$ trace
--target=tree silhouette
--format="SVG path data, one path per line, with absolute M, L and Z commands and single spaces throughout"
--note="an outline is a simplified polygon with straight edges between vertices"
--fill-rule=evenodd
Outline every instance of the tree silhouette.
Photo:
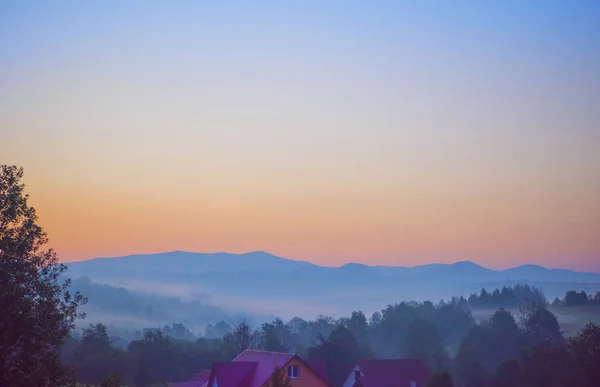
M 139 365 L 137 370 L 133 378 L 133 382 L 136 387 L 145 387 L 149 385 L 152 381 L 152 379 L 148 373 L 146 365 L 142 360 Z
M 110 375 L 102 380 L 100 384 L 100 387 L 119 387 L 122 385 L 121 384 L 115 373 L 111 373 Z
M 24 170 L 15 166 L 0 165 L 0 370 L 0 386 L 60 386 L 74 383 L 71 372 L 60 363 L 60 350 L 78 318 L 83 317 L 76 309 L 86 301 L 78 292 L 74 293 L 70 291 L 70 280 L 61 279 L 68 267 L 59 263 L 54 250 L 41 250 L 47 242 L 47 235 L 37 223 L 38 219 L 34 208 L 28 205 L 28 195 L 24 193 L 24 186 L 21 182 Z
M 348 371 L 355 362 L 360 359 L 369 358 L 370 356 L 368 349 L 359 346 L 353 334 L 343 325 L 339 325 L 333 329 L 327 338 L 322 336 L 318 337 L 320 342 L 308 349 L 308 359 L 314 361 L 319 361 L 324 363 L 329 378 L 333 385 L 341 385 L 347 375 Z
M 280 335 L 277 328 L 276 321 L 273 323 L 264 323 L 261 328 L 260 334 L 261 340 L 261 348 L 268 351 L 280 352 L 284 352 L 287 350 L 282 342 Z
M 555 315 L 547 309 L 544 304 L 537 302 L 525 301 L 520 307 L 519 313 L 520 317 L 520 325 L 533 345 L 541 343 L 548 342 L 554 345 L 562 345 L 566 342 L 560 330 L 560 326 Z
M 249 348 L 251 343 L 252 335 L 252 330 L 250 326 L 245 319 L 241 320 L 235 327 L 233 331 L 233 335 L 236 346 L 237 344 L 237 349 L 241 352 Z
M 574 384 L 578 386 L 587 387 L 596 386 L 600 380 L 600 326 L 590 321 L 575 337 L 569 338 L 569 345 L 574 358 L 575 376 L 576 380 Z
M 583 291 L 579 292 L 573 291 L 569 291 L 565 294 L 564 301 L 564 305 L 568 307 L 572 306 L 576 306 L 585 305 L 588 303 L 588 295 Z
M 500 365 L 496 371 L 495 377 L 492 383 L 492 387 L 515 386 L 521 386 L 523 377 L 522 374 L 523 372 L 521 367 L 516 360 L 510 360 L 504 362 Z
M 353 311 L 350 318 L 347 319 L 346 326 L 354 336 L 359 344 L 365 344 L 367 340 L 368 321 L 365 315 L 362 311 Z
M 426 387 L 454 387 L 454 383 L 452 377 L 448 371 L 438 371 L 432 375 Z
M 422 360 L 427 365 L 430 370 L 439 370 L 445 367 L 449 360 L 448 356 L 442 345 L 442 340 L 435 326 L 423 319 L 415 319 L 408 328 L 408 332 L 406 337 L 405 346 L 407 353 L 410 357 Z

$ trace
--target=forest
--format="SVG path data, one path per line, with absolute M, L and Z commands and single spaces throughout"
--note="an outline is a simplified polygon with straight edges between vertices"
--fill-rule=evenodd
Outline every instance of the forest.
M 600 375 L 594 364 L 600 364 L 600 327 L 591 321 L 572 337 L 565 337 L 555 315 L 550 309 L 579 307 L 585 295 L 585 306 L 600 312 L 600 291 L 592 297 L 578 292 L 568 292 L 563 299 L 548 303 L 540 289 L 520 285 L 489 291 L 484 290 L 467 298 L 455 297 L 447 302 L 401 302 L 367 316 L 362 311 L 355 311 L 349 316 L 337 319 L 323 316 L 309 321 L 297 317 L 285 322 L 280 317 L 254 328 L 245 319 L 231 325 L 223 322 L 208 326 L 202 335 L 195 335 L 181 323 L 135 333 L 138 337 L 128 343 L 117 337 L 111 337 L 103 324 L 91 325 L 80 333 L 75 332 L 62 348 L 61 361 L 74 369 L 80 383 L 95 385 L 119 382 L 129 386 L 164 386 L 168 382 L 185 381 L 201 369 L 210 369 L 213 361 L 228 361 L 247 348 L 297 353 L 304 358 L 324 362 L 333 386 L 339 386 L 348 368 L 355 361 L 362 358 L 382 358 L 411 357 L 423 360 L 432 373 L 447 372 L 457 386 L 472 387 L 521 386 L 525 387 L 550 386 L 594 386 Z M 476 307 L 497 309 L 488 319 L 476 323 L 471 310 Z M 507 309 L 516 307 L 513 313 Z

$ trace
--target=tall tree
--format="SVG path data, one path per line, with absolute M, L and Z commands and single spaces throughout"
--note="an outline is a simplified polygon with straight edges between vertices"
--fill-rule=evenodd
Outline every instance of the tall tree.
M 0 165 L 0 311 L 0 386 L 57 386 L 72 383 L 73 379 L 69 370 L 60 363 L 60 348 L 74 326 L 76 320 L 84 315 L 78 314 L 78 306 L 86 301 L 78 292 L 72 293 L 70 289 L 70 280 L 62 277 L 68 267 L 59 263 L 53 249 L 42 250 L 48 240 L 46 234 L 37 222 L 38 218 L 34 208 L 28 205 L 28 195 L 24 193 L 23 169 L 15 166 Z
M 564 345 L 566 342 L 560 330 L 560 326 L 556 317 L 553 313 L 546 309 L 545 305 L 539 302 L 526 301 L 520 305 L 519 315 L 521 327 L 527 335 L 532 345 L 536 345 L 542 343 L 547 342 L 553 345 Z
M 464 383 L 464 387 L 479 387 L 485 385 L 487 369 L 491 367 L 487 363 L 490 363 L 489 356 L 482 356 L 482 348 L 486 351 L 483 355 L 487 354 L 489 346 L 489 330 L 477 325 L 476 324 L 469 332 L 461 344 L 455 359 L 457 370 Z
M 85 352 L 97 352 L 106 353 L 111 350 L 111 342 L 107 330 L 106 326 L 102 324 L 98 324 L 94 325 L 92 324 L 89 328 L 85 329 L 82 336 L 80 349 Z
M 261 335 L 261 349 L 269 351 L 280 352 L 285 352 L 286 349 L 278 333 L 277 325 L 274 323 L 264 323 L 261 328 L 260 337 Z
M 489 348 L 481 348 L 483 353 L 493 361 L 493 368 L 498 367 L 501 363 L 518 356 L 520 352 L 526 348 L 525 338 L 516 321 L 511 313 L 503 309 L 500 309 L 494 313 L 490 319 L 487 327 L 490 335 L 488 343 Z
M 101 383 L 107 375 L 113 373 L 117 376 L 122 376 L 127 372 L 129 363 L 126 355 L 123 351 L 113 347 L 106 328 L 103 324 L 92 325 L 83 331 L 83 334 L 78 346 L 74 350 L 72 364 L 74 365 L 78 381 L 95 385 Z
M 274 324 L 276 334 L 280 343 L 281 343 L 283 350 L 287 352 L 290 348 L 289 349 L 291 338 L 291 332 L 289 328 L 283 321 L 281 318 L 278 317 L 273 320 L 273 326 Z
M 341 325 L 333 329 L 328 338 L 321 336 L 319 337 L 320 343 L 309 348 L 308 353 L 308 359 L 320 361 L 325 364 L 327 373 L 331 382 L 335 385 L 341 385 L 348 371 L 357 360 L 370 357 L 368 351 L 360 347 L 351 332 L 345 326 Z
M 367 319 L 365 315 L 362 311 L 353 311 L 350 318 L 347 320 L 346 325 L 347 327 L 354 336 L 359 344 L 364 345 L 367 340 L 367 335 L 368 323 Z
M 250 326 L 245 319 L 241 320 L 235 327 L 233 331 L 233 335 L 237 348 L 240 352 L 245 350 L 249 348 L 251 343 L 252 335 L 252 331 Z
M 600 381 L 600 326 L 590 321 L 576 336 L 569 339 L 569 346 L 574 359 L 574 364 L 575 368 L 574 377 L 577 386 L 586 387 L 597 386 Z
M 410 357 L 422 360 L 432 372 L 446 368 L 449 358 L 442 345 L 442 341 L 434 325 L 422 319 L 415 319 L 408 328 L 405 344 L 405 348 L 406 352 Z
M 530 387 L 553 387 L 576 386 L 578 385 L 571 383 L 570 371 L 573 369 L 571 356 L 565 346 L 554 346 L 547 341 L 535 347 L 529 352 L 525 353 L 521 360 L 523 372 L 521 376 L 523 385 Z
M 183 364 L 181 354 L 181 347 L 173 338 L 164 336 L 161 331 L 145 333 L 143 340 L 131 342 L 128 346 L 128 352 L 139 360 L 139 369 L 135 380 L 144 380 L 145 376 L 151 380 L 164 382 L 186 378 L 187 374 L 183 368 Z

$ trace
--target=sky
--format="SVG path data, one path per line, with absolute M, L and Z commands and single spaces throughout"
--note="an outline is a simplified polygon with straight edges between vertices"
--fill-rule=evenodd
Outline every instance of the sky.
M 429 263 L 470 260 L 495 269 L 527 264 L 600 272 L 600 1 L 310 1 L 0 1 L 0 163 L 24 166 L 27 191 L 53 246 L 63 261 L 177 250 L 240 253 L 259 250 L 325 265 L 338 265 L 348 262 L 411 266 Z

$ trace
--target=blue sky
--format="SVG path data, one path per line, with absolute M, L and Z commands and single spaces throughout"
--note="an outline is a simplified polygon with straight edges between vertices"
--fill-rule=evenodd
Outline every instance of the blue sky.
M 331 1 L 273 2 L 111 1 L 5 1 L 0 4 L 0 121 L 2 161 L 25 166 L 35 204 L 55 246 L 66 260 L 174 249 L 239 252 L 261 250 L 322 263 L 364 262 L 410 264 L 468 259 L 498 267 L 529 262 L 563 267 L 594 268 L 600 256 L 600 210 L 597 199 L 600 188 L 600 3 L 596 1 Z

